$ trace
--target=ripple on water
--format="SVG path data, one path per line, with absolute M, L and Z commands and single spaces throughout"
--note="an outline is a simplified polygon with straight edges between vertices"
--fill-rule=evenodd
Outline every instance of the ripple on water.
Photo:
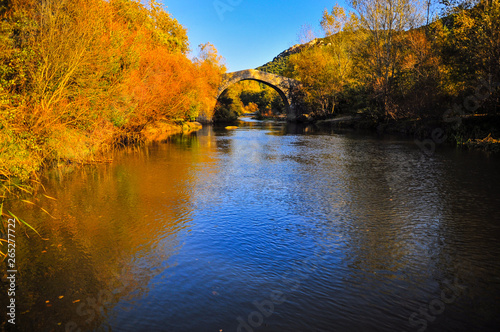
M 28 310 L 23 316 L 21 330 L 46 330 L 73 320 L 83 330 L 105 329 L 119 331 L 233 331 L 265 302 L 276 292 L 287 298 L 285 302 L 273 305 L 272 314 L 262 316 L 260 331 L 374 331 L 415 330 L 422 326 L 409 325 L 409 316 L 441 296 L 447 281 L 458 278 L 464 289 L 428 327 L 429 331 L 492 330 L 500 323 L 497 315 L 500 296 L 500 220 L 498 215 L 500 178 L 498 158 L 444 149 L 425 159 L 414 143 L 401 140 L 384 140 L 364 135 L 342 134 L 296 134 L 300 128 L 289 131 L 281 125 L 256 121 L 229 132 L 207 127 L 194 136 L 147 147 L 117 156 L 115 163 L 87 169 L 64 177 L 50 177 L 46 182 L 47 194 L 59 199 L 50 203 L 60 219 L 53 221 L 33 210 L 27 211 L 27 220 L 38 220 L 50 241 L 19 239 L 20 257 L 33 257 L 29 264 L 23 263 L 20 304 Z M 114 295 L 92 319 L 83 309 L 91 310 L 86 301 L 97 300 L 102 289 Z M 56 311 L 49 312 L 43 301 L 58 297 L 63 289 L 66 293 Z M 87 304 L 77 311 L 78 302 Z

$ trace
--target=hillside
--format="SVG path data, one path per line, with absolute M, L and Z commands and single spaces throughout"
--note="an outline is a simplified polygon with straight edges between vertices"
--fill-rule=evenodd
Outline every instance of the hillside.
M 348 125 L 368 127 L 388 132 L 399 132 L 422 137 L 429 137 L 430 133 L 437 128 L 445 132 L 448 140 L 467 145 L 492 141 L 500 136 L 499 122 L 500 116 L 500 41 L 498 37 L 500 29 L 500 2 L 480 3 L 470 8 L 451 8 L 447 15 L 429 24 L 391 31 L 363 26 L 358 17 L 349 17 L 339 8 L 334 8 L 331 13 L 325 12 L 321 23 L 327 37 L 314 39 L 310 43 L 295 45 L 282 52 L 271 61 L 256 69 L 300 80 L 303 87 L 303 99 L 300 104 L 300 111 L 308 121 L 321 121 L 342 118 L 357 118 L 356 122 Z M 401 19 L 411 19 L 402 13 Z
M 297 44 L 285 50 L 278 55 L 271 61 L 255 69 L 271 73 L 284 76 L 290 76 L 290 71 L 287 71 L 289 62 L 289 57 L 294 54 L 299 53 L 311 47 L 316 46 L 327 45 L 326 38 L 317 38 L 305 44 Z

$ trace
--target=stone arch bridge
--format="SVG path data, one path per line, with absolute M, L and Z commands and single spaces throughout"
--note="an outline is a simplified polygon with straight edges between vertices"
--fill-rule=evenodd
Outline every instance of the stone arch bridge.
M 294 94 L 294 89 L 300 87 L 300 82 L 296 80 L 273 74 L 253 69 L 250 69 L 229 73 L 223 75 L 221 84 L 218 90 L 217 100 L 223 92 L 232 85 L 241 81 L 250 80 L 260 82 L 269 86 L 279 93 L 284 102 L 287 114 L 287 118 L 290 122 L 296 120 L 298 113 L 297 107 L 294 103 L 293 92 Z

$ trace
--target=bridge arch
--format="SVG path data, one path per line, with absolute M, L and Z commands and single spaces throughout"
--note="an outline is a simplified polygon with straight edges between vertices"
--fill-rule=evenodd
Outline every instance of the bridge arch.
M 229 73 L 223 75 L 222 82 L 218 90 L 217 99 L 219 98 L 222 93 L 232 85 L 245 80 L 253 80 L 267 85 L 274 89 L 281 97 L 284 103 L 287 114 L 287 118 L 294 121 L 297 115 L 293 104 L 292 95 L 292 91 L 294 87 L 300 84 L 298 81 L 292 79 L 269 73 L 252 69 L 246 70 Z
M 278 93 L 284 102 L 287 113 L 289 113 L 290 106 L 290 102 L 285 92 L 278 87 L 270 83 L 263 80 L 251 78 L 243 78 L 241 79 L 235 80 L 230 83 L 227 84 L 225 88 L 218 93 L 217 99 L 221 96 L 224 91 L 234 84 L 236 84 L 243 81 L 254 81 L 265 84 L 266 85 L 270 87 Z

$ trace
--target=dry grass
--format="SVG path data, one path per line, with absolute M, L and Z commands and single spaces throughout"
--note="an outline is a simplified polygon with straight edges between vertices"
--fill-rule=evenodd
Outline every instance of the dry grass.
M 479 149 L 487 151 L 492 151 L 499 152 L 500 150 L 500 139 L 496 139 L 492 137 L 490 132 L 488 136 L 483 139 L 473 139 L 475 140 L 470 139 L 463 143 L 462 144 L 470 148 Z

